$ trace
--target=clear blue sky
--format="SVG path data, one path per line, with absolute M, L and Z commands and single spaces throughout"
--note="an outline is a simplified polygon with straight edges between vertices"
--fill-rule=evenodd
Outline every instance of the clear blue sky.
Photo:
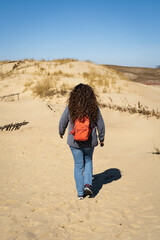
M 110 64 L 132 66 L 154 67 L 160 64 L 160 0 L 66 0 L 0 0 L 0 60 L 17 60 L 27 58 L 44 59 L 48 60 L 60 58 L 76 58 L 80 60 L 91 60 L 98 64 Z

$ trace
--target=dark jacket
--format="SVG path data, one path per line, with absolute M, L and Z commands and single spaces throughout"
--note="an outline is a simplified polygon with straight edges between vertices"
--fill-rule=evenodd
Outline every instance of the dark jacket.
M 98 131 L 98 137 L 100 142 L 102 142 L 104 141 L 105 131 L 105 127 L 103 119 L 99 108 L 98 112 L 98 116 L 97 123 L 93 129 L 90 135 L 88 140 L 86 141 L 78 141 L 74 140 L 74 138 L 72 134 L 68 134 L 73 130 L 72 129 L 70 122 L 70 116 L 68 106 L 67 106 L 64 111 L 61 117 L 59 124 L 59 133 L 60 135 L 64 135 L 64 134 L 69 122 L 69 124 L 68 133 L 67 142 L 69 146 L 77 148 L 81 148 L 94 147 L 98 145 L 97 134 L 97 129 Z

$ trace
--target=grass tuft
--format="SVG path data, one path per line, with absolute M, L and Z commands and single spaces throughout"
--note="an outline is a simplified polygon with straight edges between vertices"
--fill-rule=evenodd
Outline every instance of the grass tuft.
M 59 93 L 63 96 L 65 96 L 67 94 L 69 87 L 69 85 L 64 83 L 60 86 L 60 90 Z
M 53 75 L 57 77 L 72 77 L 75 75 L 71 74 L 65 73 L 60 70 L 55 72 L 54 73 Z
M 55 95 L 56 91 L 56 85 L 51 78 L 46 78 L 41 81 L 37 82 L 37 83 L 33 89 L 33 93 L 37 96 L 41 97 L 39 98 L 49 97 Z
M 65 58 L 61 59 L 56 59 L 52 61 L 56 63 L 56 65 L 60 65 L 72 62 L 75 62 L 79 60 L 76 59 L 68 58 Z

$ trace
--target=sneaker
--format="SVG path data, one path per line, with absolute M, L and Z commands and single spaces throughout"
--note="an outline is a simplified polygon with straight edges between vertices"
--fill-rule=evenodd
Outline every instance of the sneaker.
M 84 194 L 85 196 L 90 195 L 88 196 L 93 197 L 94 196 L 92 190 L 91 189 L 91 185 L 86 184 L 84 187 Z
M 83 200 L 84 197 L 82 196 L 78 196 L 79 201 L 80 200 Z

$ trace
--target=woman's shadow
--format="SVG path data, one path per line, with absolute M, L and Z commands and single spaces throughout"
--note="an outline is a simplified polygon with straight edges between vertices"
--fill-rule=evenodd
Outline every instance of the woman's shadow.
M 122 175 L 121 174 L 120 170 L 115 168 L 111 168 L 101 173 L 94 175 L 93 176 L 92 185 L 92 189 L 94 196 L 95 197 L 99 192 L 104 184 L 107 184 L 113 182 L 111 181 L 115 181 L 121 178 Z

